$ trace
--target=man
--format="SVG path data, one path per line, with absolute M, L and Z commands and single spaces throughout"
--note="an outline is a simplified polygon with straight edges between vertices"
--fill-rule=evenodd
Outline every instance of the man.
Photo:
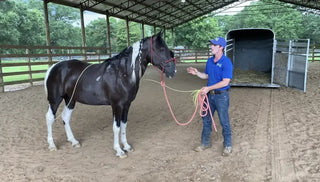
M 211 44 L 211 49 L 213 56 L 207 60 L 206 67 L 204 72 L 199 72 L 196 68 L 190 67 L 187 70 L 189 74 L 195 75 L 202 79 L 208 79 L 207 85 L 201 89 L 201 94 L 207 94 L 211 109 L 213 113 L 217 110 L 221 126 L 222 126 L 222 133 L 224 140 L 223 144 L 224 146 L 222 154 L 223 156 L 227 156 L 231 154 L 232 150 L 231 143 L 231 131 L 228 112 L 229 108 L 229 96 L 230 82 L 232 78 L 233 68 L 232 62 L 229 58 L 224 55 L 224 50 L 226 46 L 226 42 L 224 38 L 218 37 L 209 41 Z M 210 138 L 212 130 L 212 121 L 209 113 L 203 117 L 203 127 L 201 139 L 201 146 L 195 148 L 194 151 L 200 152 L 210 147 Z

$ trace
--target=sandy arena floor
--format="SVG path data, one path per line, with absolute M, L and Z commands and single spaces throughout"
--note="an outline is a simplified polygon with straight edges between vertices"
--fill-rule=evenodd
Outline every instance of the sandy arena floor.
M 320 181 L 320 63 L 310 63 L 306 93 L 287 88 L 274 89 L 264 88 L 232 88 L 230 95 L 230 113 L 233 137 L 233 154 L 229 157 L 221 157 L 222 145 L 221 127 L 215 115 L 219 133 L 212 133 L 212 148 L 201 153 L 197 153 L 192 150 L 195 146 L 199 145 L 202 126 L 202 122 L 199 116 L 188 126 L 179 126 L 173 121 L 165 101 L 161 87 L 153 82 L 143 81 L 136 99 L 131 106 L 127 135 L 129 143 L 136 149 L 125 159 L 116 158 L 113 148 L 112 115 L 110 106 L 92 106 L 77 104 L 71 120 L 71 126 L 75 136 L 81 143 L 82 148 L 73 148 L 67 140 L 63 124 L 59 118 L 54 124 L 53 135 L 59 151 L 49 152 L 46 139 L 47 135 L 45 116 L 47 109 L 47 103 L 43 86 L 36 86 L 13 92 L 0 93 L 0 181 L 100 181 L 104 182 L 127 181 L 139 181 L 143 182 L 154 181 L 199 181 L 204 182 L 211 181 L 234 182 L 244 181 L 249 182 L 272 181 L 278 182 L 307 181 Z M 187 93 L 179 93 L 168 90 L 169 97 L 177 118 L 183 122 L 188 120 L 194 111 L 191 96 Z M 166 85 L 182 90 L 200 89 L 206 82 L 187 74 L 186 69 L 188 65 L 184 64 L 178 66 L 178 75 L 173 79 L 167 80 Z M 144 77 L 159 80 L 159 73 L 150 67 Z M 203 70 L 203 65 L 199 64 L 198 67 Z M 62 110 L 61 106 L 58 113 Z

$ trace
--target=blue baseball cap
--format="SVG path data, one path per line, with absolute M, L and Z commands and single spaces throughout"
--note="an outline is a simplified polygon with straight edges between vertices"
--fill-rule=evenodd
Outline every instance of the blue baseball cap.
M 217 37 L 211 40 L 209 40 L 210 43 L 215 45 L 219 45 L 223 47 L 224 49 L 226 45 L 226 40 L 224 38 L 220 37 Z

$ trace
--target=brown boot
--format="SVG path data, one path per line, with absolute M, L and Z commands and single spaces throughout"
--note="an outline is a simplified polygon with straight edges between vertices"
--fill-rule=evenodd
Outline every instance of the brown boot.
M 195 148 L 194 147 L 194 151 L 199 152 L 201 152 L 211 147 L 207 146 L 204 146 L 202 145 L 200 146 L 199 146 Z

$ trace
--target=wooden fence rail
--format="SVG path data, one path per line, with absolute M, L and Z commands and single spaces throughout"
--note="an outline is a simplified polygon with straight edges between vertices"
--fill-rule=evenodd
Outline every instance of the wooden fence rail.
M 312 62 L 316 61 L 320 61 L 320 46 L 317 46 L 313 45 L 311 46 L 310 47 L 309 60 L 313 61 Z
M 172 49 L 172 50 L 175 54 L 175 58 L 176 58 L 178 62 L 184 62 L 192 60 L 193 61 L 196 63 L 199 61 L 205 60 L 206 61 L 211 55 L 210 49 Z
M 5 45 L 0 45 L 0 92 L 5 92 L 5 86 L 13 85 L 23 83 L 28 83 L 32 86 L 34 82 L 43 81 L 45 73 L 50 66 L 59 61 L 64 60 L 73 59 L 75 58 L 87 62 L 100 62 L 112 56 L 109 48 L 93 47 L 70 47 L 48 46 L 27 46 Z M 9 79 L 13 77 L 17 79 Z
M 30 46 L 0 45 L 0 92 L 4 92 L 6 86 L 24 83 L 30 84 L 32 86 L 34 82 L 42 81 L 47 70 L 51 65 L 61 60 L 66 60 L 75 58 L 87 62 L 100 62 L 112 56 L 109 48 L 93 47 L 69 47 L 47 46 Z M 210 49 L 172 49 L 178 62 L 182 63 L 185 62 L 205 62 L 211 55 Z M 320 61 L 320 47 L 312 45 L 310 46 L 309 61 Z M 13 77 L 16 79 L 7 79 Z M 19 79 L 15 78 L 22 77 Z

